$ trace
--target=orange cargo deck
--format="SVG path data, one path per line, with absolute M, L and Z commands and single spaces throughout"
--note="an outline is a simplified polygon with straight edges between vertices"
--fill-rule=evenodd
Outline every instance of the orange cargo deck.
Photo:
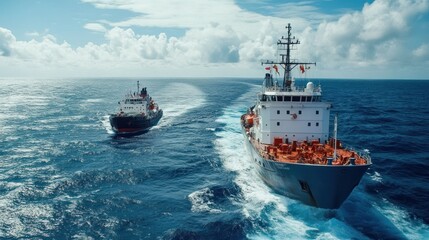
M 326 144 L 322 144 L 315 140 L 309 142 L 305 141 L 301 142 L 294 141 L 290 144 L 282 142 L 282 138 L 275 138 L 273 145 L 263 144 L 259 143 L 253 139 L 250 139 L 254 147 L 259 151 L 260 155 L 267 159 L 281 162 L 296 163 L 311 164 L 328 165 L 328 158 L 333 158 L 334 155 L 334 142 L 332 139 Z M 354 165 L 362 165 L 367 164 L 367 161 L 353 150 L 345 149 L 342 148 L 340 141 L 337 141 L 336 159 L 333 159 L 332 165 L 350 165 L 354 157 Z

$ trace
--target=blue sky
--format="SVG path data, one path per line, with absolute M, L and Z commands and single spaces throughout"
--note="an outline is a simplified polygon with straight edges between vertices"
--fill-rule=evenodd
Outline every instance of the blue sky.
M 345 78 L 386 78 L 429 79 L 429 0 L 406 0 L 344 1 L 336 0 L 314 1 L 292 1 L 220 0 L 178 1 L 172 0 L 142 1 L 68 0 L 63 1 L 49 0 L 1 0 L 0 5 L 0 77 L 173 77 L 259 77 L 264 74 L 259 62 L 263 59 L 276 59 L 275 41 L 285 33 L 284 26 L 290 22 L 293 27 L 293 34 L 301 40 L 301 44 L 293 57 L 308 61 L 317 61 L 317 67 L 309 77 Z

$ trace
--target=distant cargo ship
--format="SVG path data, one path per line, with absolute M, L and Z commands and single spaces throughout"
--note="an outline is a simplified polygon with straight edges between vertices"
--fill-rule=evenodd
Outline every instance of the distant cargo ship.
M 157 125 L 163 114 L 163 110 L 159 108 L 157 103 L 151 98 L 147 91 L 146 86 L 140 90 L 139 81 L 137 81 L 137 92 L 127 94 L 124 99 L 118 102 L 119 106 L 118 112 L 114 114 L 111 114 L 109 118 L 111 126 L 114 132 L 119 135 L 130 135 L 142 133 L 146 131 L 151 127 Z
M 337 119 L 335 118 L 333 137 L 329 136 L 329 128 L 331 103 L 322 101 L 322 93 L 321 86 L 315 86 L 312 82 L 308 82 L 304 88 L 297 87 L 291 73 L 292 69 L 298 66 L 303 73 L 312 63 L 302 62 L 291 60 L 290 55 L 293 46 L 300 43 L 291 34 L 291 25 L 287 24 L 288 36 L 280 39 L 277 43 L 281 61 L 266 61 L 267 69 L 279 71 L 279 66 L 283 69 L 284 73 L 282 86 L 274 82 L 271 72 L 266 74 L 263 84 L 262 91 L 258 94 L 255 105 L 250 108 L 247 113 L 241 116 L 241 124 L 247 149 L 261 179 L 268 185 L 277 192 L 312 206 L 331 209 L 339 208 L 358 184 L 371 163 L 369 152 L 359 152 L 345 148 L 337 138 Z

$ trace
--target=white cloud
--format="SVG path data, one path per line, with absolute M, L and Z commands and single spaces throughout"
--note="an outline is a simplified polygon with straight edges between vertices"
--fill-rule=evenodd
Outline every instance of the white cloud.
M 228 21 L 232 18 L 236 18 L 236 14 L 240 12 L 237 6 L 231 0 L 207 1 L 179 0 L 137 1 L 139 0 L 129 1 L 116 1 L 94 0 L 82 0 L 85 2 L 90 3 L 99 8 L 108 9 L 122 9 L 142 14 L 124 21 L 110 23 L 114 26 L 125 27 L 135 26 L 152 27 L 168 27 L 191 28 L 195 28 L 202 27 L 212 22 Z
M 412 51 L 412 53 L 415 57 L 420 58 L 429 58 L 429 44 L 423 44 L 421 45 L 417 48 Z
M 383 0 L 373 1 L 372 4 L 365 3 L 362 13 L 363 27 L 362 31 L 359 35 L 359 38 L 363 40 L 382 40 L 389 37 L 394 37 L 402 34 L 408 29 L 409 18 L 428 10 L 428 2 L 425 0 L 401 0 L 395 1 Z
M 418 41 L 417 39 L 413 39 L 412 33 L 413 23 L 419 15 L 428 11 L 429 7 L 427 1 L 419 0 L 399 0 L 395 1 L 383 0 L 377 0 L 370 4 L 365 4 L 363 10 L 345 14 L 336 21 L 322 22 L 315 31 L 311 29 L 303 32 L 303 37 L 306 38 L 303 50 L 300 51 L 302 55 L 318 61 L 323 68 L 330 69 L 342 68 L 352 70 L 350 73 L 356 73 L 356 77 L 361 77 L 360 73 L 363 73 L 364 68 L 373 69 L 385 69 L 386 65 L 392 67 L 392 72 L 401 71 L 402 67 L 415 64 L 403 59 L 410 59 L 412 50 L 410 46 L 407 42 Z M 421 69 L 429 67 L 421 65 Z M 426 39 L 420 39 L 420 41 L 429 41 Z M 428 76 L 421 70 L 421 74 Z M 379 77 L 377 74 L 372 77 Z
M 101 32 L 106 32 L 107 30 L 102 24 L 98 23 L 88 23 L 84 25 L 84 28 L 92 31 Z
M 245 61 L 252 62 L 264 60 L 271 60 L 275 58 L 276 52 L 274 47 L 278 38 L 273 36 L 272 33 L 276 32 L 276 28 L 271 21 L 268 20 L 262 23 L 262 25 L 259 29 L 255 38 L 249 38 L 243 41 L 240 45 L 240 60 Z
M 0 27 L 0 56 L 10 56 L 11 54 L 11 46 L 16 40 L 15 36 L 14 36 L 10 30 L 3 28 Z
M 177 39 L 171 49 L 173 58 L 179 58 L 188 63 L 198 64 L 199 63 L 230 63 L 239 61 L 238 48 L 239 50 L 240 41 L 236 33 L 228 26 L 223 26 L 216 24 L 212 24 L 204 28 L 193 29 L 189 30 L 183 38 Z
M 284 18 L 284 16 L 288 16 L 288 18 L 293 18 L 305 22 L 302 24 L 306 24 L 309 22 L 317 26 L 321 21 L 328 20 L 333 20 L 340 17 L 339 13 L 333 15 L 322 13 L 320 9 L 313 5 L 315 1 L 292 1 L 294 2 L 282 3 L 277 6 L 271 6 L 265 7 L 269 11 L 273 11 L 274 15 L 281 18 Z
M 89 30 L 104 33 L 105 42 L 100 44 L 90 42 L 81 47 L 73 48 L 66 42 L 58 43 L 54 36 L 46 33 L 30 41 L 17 41 L 11 31 L 0 27 L 0 70 L 7 68 L 11 72 L 8 62 L 13 64 L 20 73 L 25 74 L 21 69 L 29 69 L 27 74 L 32 75 L 38 71 L 42 74 L 68 74 L 72 76 L 131 76 L 148 74 L 152 76 L 190 76 L 200 74 L 204 76 L 249 76 L 258 77 L 261 73 L 260 60 L 276 58 L 276 43 L 278 38 L 286 33 L 284 27 L 290 21 L 293 27 L 293 34 L 299 38 L 302 43 L 293 57 L 306 61 L 318 61 L 318 73 L 325 77 L 366 77 L 384 77 L 377 71 L 393 64 L 391 72 L 400 71 L 399 67 L 404 65 L 404 58 L 427 59 L 429 54 L 429 43 L 427 39 L 413 40 L 418 44 L 412 47 L 405 43 L 412 38 L 413 22 L 419 15 L 428 11 L 428 2 L 423 0 L 377 0 L 370 4 L 365 4 L 361 11 L 349 12 L 333 21 L 331 16 L 316 26 L 314 17 L 311 21 L 297 14 L 292 18 L 269 17 L 243 10 L 231 1 L 124 1 L 84 0 L 102 9 L 124 9 L 140 14 L 125 21 L 116 22 L 88 23 L 83 27 Z M 161 32 L 155 35 L 140 35 L 132 26 L 150 27 L 181 28 L 186 30 L 183 36 L 170 36 Z M 420 68 L 413 63 L 414 69 L 422 76 L 428 77 L 426 60 Z M 313 12 L 317 10 L 299 3 L 298 11 Z M 291 9 L 279 7 L 278 15 Z M 339 66 L 345 71 L 332 71 Z M 170 71 L 164 71 L 167 65 Z M 319 14 L 319 19 L 325 15 Z
M 115 27 L 127 28 L 136 26 L 143 27 L 172 28 L 177 28 L 189 30 L 205 28 L 215 23 L 224 26 L 228 26 L 238 35 L 252 36 L 261 25 L 260 23 L 269 19 L 277 26 L 285 26 L 285 19 L 280 17 L 268 17 L 242 9 L 232 0 L 221 0 L 217 1 L 207 0 L 201 0 L 197 1 L 191 0 L 168 0 L 146 1 L 142 0 L 126 1 L 87 0 L 81 0 L 87 3 L 90 3 L 99 8 L 106 9 L 117 9 L 126 10 L 137 13 L 138 15 L 123 21 L 112 22 L 104 21 L 105 23 Z M 292 17 L 287 18 L 295 22 L 295 27 L 301 27 L 309 23 L 304 18 Z
M 30 32 L 25 34 L 28 36 L 33 37 L 38 37 L 41 35 L 37 32 Z
M 42 36 L 45 36 L 49 34 L 49 29 L 45 28 L 47 29 L 44 29 L 42 33 L 36 31 L 30 32 L 25 33 L 25 35 L 33 38 L 38 38 Z

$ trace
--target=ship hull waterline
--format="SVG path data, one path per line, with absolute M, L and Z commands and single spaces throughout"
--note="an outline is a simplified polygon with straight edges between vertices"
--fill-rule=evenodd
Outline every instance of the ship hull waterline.
M 116 135 L 132 135 L 144 133 L 148 131 L 152 127 L 158 124 L 163 114 L 162 110 L 159 110 L 154 117 L 149 118 L 142 116 L 138 115 L 124 116 L 110 115 L 109 119 L 112 129 Z
M 332 209 L 338 209 L 348 197 L 352 191 L 359 183 L 363 175 L 370 165 L 343 165 L 339 166 L 333 165 L 327 165 L 288 163 L 275 161 L 263 158 L 253 146 L 249 138 L 243 128 L 243 133 L 245 137 L 245 142 L 246 148 L 251 157 L 251 161 L 255 167 L 260 178 L 277 193 L 302 202 L 302 203 L 319 208 Z

